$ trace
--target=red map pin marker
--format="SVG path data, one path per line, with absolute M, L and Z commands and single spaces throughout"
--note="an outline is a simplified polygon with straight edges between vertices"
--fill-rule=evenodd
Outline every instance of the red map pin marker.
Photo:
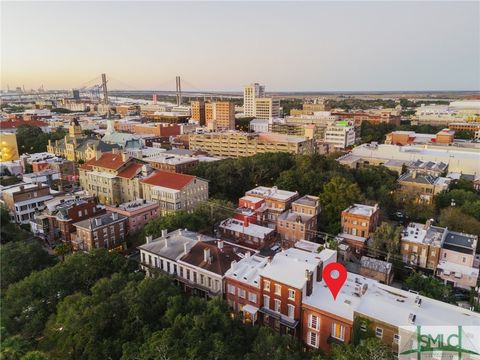
M 331 263 L 326 266 L 323 271 L 323 278 L 333 296 L 334 300 L 336 300 L 337 295 L 344 284 L 346 280 L 347 276 L 347 271 L 345 267 L 341 264 L 337 262 Z M 336 271 L 338 275 L 335 279 L 332 276 L 332 272 L 335 274 Z

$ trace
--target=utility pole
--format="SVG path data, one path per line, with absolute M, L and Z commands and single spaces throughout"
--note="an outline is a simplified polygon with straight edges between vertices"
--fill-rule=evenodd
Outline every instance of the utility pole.
M 103 97 L 103 103 L 106 105 L 108 105 L 108 94 L 107 85 L 106 74 L 104 73 L 101 74 L 102 79 Z

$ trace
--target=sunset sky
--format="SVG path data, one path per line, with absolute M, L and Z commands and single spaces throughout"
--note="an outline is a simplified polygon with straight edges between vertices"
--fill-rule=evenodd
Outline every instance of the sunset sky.
M 111 88 L 174 90 L 176 74 L 183 77 L 185 90 L 240 90 L 244 84 L 257 81 L 265 84 L 269 91 L 463 90 L 480 90 L 480 2 L 470 2 L 222 2 L 1 2 L 1 88 L 23 86 L 28 89 L 41 87 L 52 89 L 80 87 L 104 71 L 110 79 Z

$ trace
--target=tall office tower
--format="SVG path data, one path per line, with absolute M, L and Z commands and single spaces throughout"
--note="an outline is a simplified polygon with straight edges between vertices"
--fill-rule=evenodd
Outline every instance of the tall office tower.
M 280 117 L 280 101 L 277 99 L 264 97 L 262 98 L 255 98 L 255 117 L 258 119 L 265 119 L 269 120 Z
M 265 96 L 265 86 L 257 83 L 253 83 L 244 87 L 244 113 L 246 117 L 255 117 L 256 98 L 261 98 Z
M 206 103 L 205 106 L 205 115 L 206 125 L 213 130 L 235 130 L 235 107 L 233 103 L 228 101 L 216 101 L 218 102 Z
M 205 125 L 205 103 L 202 99 L 197 101 L 192 101 L 191 104 L 191 119 L 194 120 L 198 121 L 201 126 Z

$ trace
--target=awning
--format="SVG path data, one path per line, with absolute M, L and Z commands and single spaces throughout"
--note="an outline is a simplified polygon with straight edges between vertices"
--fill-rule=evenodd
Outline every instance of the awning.
M 255 315 L 258 311 L 259 310 L 258 308 L 248 304 L 244 306 L 243 307 L 242 311 L 245 312 L 247 312 L 253 315 Z

